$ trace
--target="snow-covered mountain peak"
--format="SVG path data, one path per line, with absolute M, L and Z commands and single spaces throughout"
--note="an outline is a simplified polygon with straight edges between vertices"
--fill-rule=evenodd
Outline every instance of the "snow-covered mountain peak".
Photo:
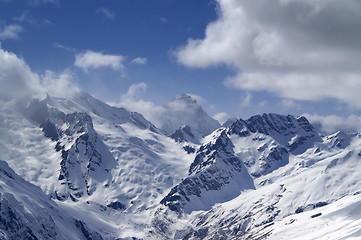
M 335 147 L 344 149 L 348 146 L 349 146 L 354 136 L 358 134 L 354 133 L 354 134 L 343 132 L 345 131 L 338 131 L 335 133 L 325 137 L 325 141 L 329 143 L 329 145 L 331 148 L 335 148 Z
M 270 137 L 282 145 L 286 147 L 291 151 L 295 151 L 299 153 L 303 152 L 316 142 L 321 142 L 322 140 L 319 134 L 306 118 L 302 116 L 297 118 L 291 115 L 284 115 L 269 113 L 270 114 L 256 115 L 246 120 L 240 119 L 231 124 L 228 131 L 229 134 L 236 134 L 241 137 L 247 137 L 253 134 L 259 134 Z
M 191 104 L 193 104 L 198 107 L 199 106 L 196 99 L 192 98 L 192 96 L 188 94 L 184 93 L 183 94 L 177 95 L 173 101 L 181 101 L 186 103 L 190 105 Z
M 207 114 L 197 102 L 197 101 L 187 94 L 183 94 L 178 96 L 164 105 L 164 109 L 165 109 L 162 123 L 160 128 L 165 131 L 168 136 L 172 135 L 178 130 L 182 130 L 186 125 L 190 128 L 184 130 L 190 130 L 190 132 L 185 134 L 189 136 L 193 136 L 194 142 L 199 142 L 200 139 L 208 135 L 216 129 L 220 127 L 220 124 L 214 119 L 207 115 Z M 188 141 L 190 139 L 183 139 Z
M 114 124 L 130 123 L 138 127 L 143 129 L 147 128 L 153 131 L 158 131 L 154 125 L 147 120 L 140 114 L 136 112 L 132 112 L 124 108 L 114 107 L 107 104 L 99 100 L 92 96 L 88 93 L 84 92 L 80 92 L 75 94 L 70 98 L 57 98 L 47 97 L 47 103 L 51 106 L 55 107 L 60 110 L 66 113 L 69 112 L 85 112 L 91 115 L 99 117 Z
M 296 133 L 305 132 L 315 132 L 314 127 L 310 124 L 306 118 L 302 116 L 297 118 L 291 115 L 283 115 L 272 113 L 267 114 L 253 116 L 249 119 L 245 120 L 240 119 L 232 124 L 230 128 L 235 130 L 244 132 L 245 135 L 247 130 L 248 131 L 253 133 L 258 132 L 267 135 L 283 134 L 284 136 L 293 135 Z

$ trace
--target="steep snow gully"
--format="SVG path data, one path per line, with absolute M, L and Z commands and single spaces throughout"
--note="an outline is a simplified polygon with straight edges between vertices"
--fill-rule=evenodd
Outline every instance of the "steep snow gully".
M 215 120 L 208 116 L 192 97 L 184 94 L 164 105 L 168 117 L 163 117 L 164 121 L 156 126 L 138 113 L 110 106 L 83 91 L 69 98 L 59 98 L 48 96 L 44 99 L 0 99 L 0 239 L 360 239 L 361 199 L 361 133 L 338 132 L 325 136 L 312 126 L 306 118 L 274 114 L 257 115 L 247 119 L 231 119 L 222 126 Z

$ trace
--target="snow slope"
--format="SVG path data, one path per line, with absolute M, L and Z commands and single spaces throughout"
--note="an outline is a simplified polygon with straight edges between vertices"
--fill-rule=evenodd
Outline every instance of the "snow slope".
M 88 229 L 85 223 L 61 211 L 57 204 L 51 200 L 44 194 L 40 188 L 27 182 L 16 174 L 8 165 L 5 161 L 0 160 L 0 238 L 3 239 L 60 239 L 64 240 L 69 239 L 102 239 L 101 235 L 92 230 Z

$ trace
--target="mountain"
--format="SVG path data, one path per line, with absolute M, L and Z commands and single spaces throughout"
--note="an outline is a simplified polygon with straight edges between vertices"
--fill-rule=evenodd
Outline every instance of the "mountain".
M 325 239 L 330 236 L 360 236 L 356 229 L 346 226 L 350 223 L 353 227 L 357 225 L 350 217 L 360 217 L 360 212 L 352 212 L 352 208 L 361 204 L 360 191 L 361 184 L 359 175 L 361 150 L 360 134 L 337 133 L 323 138 L 304 117 L 285 116 L 276 114 L 262 114 L 246 120 L 239 119 L 218 130 L 218 134 L 214 134 L 198 149 L 196 157 L 189 169 L 189 176 L 173 188 L 161 202 L 164 206 L 159 207 L 153 225 L 160 237 L 171 236 L 178 239 L 279 239 L 286 236 L 286 240 L 298 237 L 302 239 Z M 320 224 L 316 227 L 310 220 L 318 217 L 323 220 L 311 220 Z M 333 222 L 333 216 L 340 216 L 343 220 Z M 299 236 L 294 232 L 292 226 L 297 226 L 297 231 L 303 233 Z M 307 238 L 302 230 L 304 225 L 308 227 Z M 171 215 L 167 212 L 174 212 L 174 217 L 163 217 Z M 185 220 L 186 224 L 174 224 Z M 330 231 L 323 237 L 321 232 Z M 331 227 L 326 227 L 325 220 Z M 339 229 L 341 224 L 346 229 Z M 316 229 L 320 233 L 313 233 Z
M 242 161 L 235 155 L 234 146 L 224 130 L 221 129 L 211 136 L 212 140 L 206 144 L 203 144 L 198 150 L 194 162 L 190 165 L 189 172 L 189 176 L 180 183 L 174 187 L 171 191 L 161 202 L 172 210 L 180 213 L 184 212 L 188 213 L 199 210 L 209 210 L 216 202 L 224 202 L 238 196 L 241 191 L 245 189 L 250 189 L 254 188 L 253 181 L 246 170 Z
M 165 105 L 170 117 L 160 129 L 155 126 L 141 115 L 123 108 L 111 107 L 83 91 L 68 98 L 60 98 L 48 96 L 44 99 L 25 98 L 20 100 L 0 98 L 0 158 L 7 161 L 0 161 L 0 239 L 26 238 L 33 239 L 272 239 L 306 237 L 305 239 L 327 239 L 331 236 L 359 238 L 358 226 L 361 213 L 357 210 L 361 202 L 360 194 L 361 184 L 361 134 L 340 132 L 325 136 L 319 133 L 306 118 L 271 113 L 254 116 L 248 119 L 231 119 L 222 126 L 208 116 L 191 96 L 182 95 Z
M 215 119 L 214 119 L 207 115 L 198 103 L 189 94 L 183 94 L 178 96 L 174 99 L 164 105 L 164 109 L 165 109 L 163 118 L 160 128 L 165 131 L 166 134 L 170 136 L 174 139 L 179 142 L 187 141 L 195 143 L 200 143 L 200 139 L 208 135 L 221 126 Z
M 304 117 L 296 118 L 292 116 L 285 116 L 274 114 L 265 114 L 261 116 L 255 116 L 245 121 L 241 119 L 237 120 L 228 128 L 221 128 L 209 137 L 206 138 L 209 142 L 204 143 L 198 150 L 195 158 L 189 169 L 189 177 L 185 179 L 170 192 L 161 202 L 173 210 L 180 212 L 184 210 L 189 213 L 195 210 L 208 209 L 216 203 L 223 202 L 230 200 L 238 196 L 240 192 L 246 189 L 255 189 L 254 182 L 251 176 L 255 179 L 268 174 L 289 163 L 290 155 L 295 152 L 297 153 L 315 144 L 320 138 L 311 125 Z M 245 147 L 249 149 L 241 149 Z
M 173 185 L 186 175 L 188 166 L 191 161 L 192 154 L 187 154 L 183 147 L 165 135 L 139 113 L 131 112 L 123 108 L 112 107 L 98 100 L 86 93 L 81 93 L 71 98 L 56 98 L 49 96 L 44 100 L 31 99 L 15 100 L 1 99 L 0 126 L 1 140 L 0 138 L 1 155 L 18 174 L 28 181 L 40 187 L 45 193 L 62 207 L 93 229 L 105 228 L 118 237 L 123 236 L 128 237 L 127 229 L 144 225 L 148 220 L 149 212 L 144 211 L 157 205 L 163 197 L 164 192 L 169 191 Z M 119 227 L 119 214 L 126 223 Z M 102 224 L 94 220 L 94 215 L 98 219 L 102 219 Z M 134 235 L 143 234 L 139 232 Z M 134 236 L 133 231 L 130 236 Z
M 0 160 L 0 239 L 27 239 L 31 240 L 42 239 L 94 239 L 103 239 L 100 234 L 88 228 L 85 223 L 71 216 L 60 210 L 59 206 L 45 195 L 40 188 L 31 184 L 20 177 L 11 169 L 5 161 Z

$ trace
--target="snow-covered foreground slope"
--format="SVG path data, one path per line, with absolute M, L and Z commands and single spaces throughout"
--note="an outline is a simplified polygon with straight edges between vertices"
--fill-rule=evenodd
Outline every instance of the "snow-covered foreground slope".
M 57 239 L 61 240 L 72 239 L 102 239 L 101 235 L 93 230 L 88 228 L 86 224 L 82 221 L 77 219 L 61 210 L 58 205 L 47 197 L 39 187 L 33 185 L 20 178 L 8 165 L 5 161 L 0 160 L 0 239 L 27 239 L 31 240 L 42 239 Z
M 291 239 L 344 239 L 361 239 L 361 233 L 360 229 L 361 219 L 361 195 L 350 195 L 352 196 L 347 196 L 337 201 L 322 208 L 313 210 L 295 215 L 290 216 L 278 221 L 268 229 L 263 229 L 260 234 L 268 232 L 269 239 L 284 239 L 282 240 Z
M 33 209 L 16 212 L 15 219 L 8 211 L 2 213 L 15 227 L 18 219 L 24 227 L 9 234 L 49 234 L 38 225 L 28 225 L 29 218 L 41 224 L 38 214 L 55 221 L 44 229 L 54 229 L 60 239 L 81 239 L 88 234 L 90 239 L 121 239 L 129 237 L 154 239 L 295 239 L 305 228 L 304 239 L 339 239 L 343 237 L 360 235 L 357 228 L 359 212 L 354 210 L 359 206 L 361 187 L 361 135 L 338 132 L 329 136 L 321 136 L 305 118 L 272 114 L 257 115 L 246 120 L 234 119 L 202 139 L 202 137 L 218 127 L 193 100 L 185 96 L 174 101 L 176 107 L 179 101 L 188 103 L 182 107 L 190 106 L 189 116 L 181 116 L 189 122 L 177 130 L 179 123 L 168 122 L 169 134 L 157 128 L 140 114 L 109 106 L 86 93 L 79 93 L 68 99 L 48 97 L 42 100 L 30 99 L 17 100 L 1 99 L 0 110 L 0 159 L 5 159 L 11 168 L 24 179 L 15 181 L 21 188 L 11 182 L 6 174 L 1 175 L 3 191 L 1 196 L 8 196 L 0 203 L 12 202 L 11 209 L 30 203 L 44 210 Z M 67 226 L 66 222 L 70 222 L 71 236 L 57 232 Z M 36 188 L 28 182 L 37 185 L 34 196 L 27 189 Z M 4 224 L 0 228 L 6 236 L 8 228 Z M 7 169 L 6 162 L 1 162 L 2 169 Z M 196 123 L 197 114 L 203 117 Z M 176 134 L 168 137 L 174 129 Z M 43 213 L 50 206 L 47 215 Z M 202 121 L 208 124 L 199 125 Z

